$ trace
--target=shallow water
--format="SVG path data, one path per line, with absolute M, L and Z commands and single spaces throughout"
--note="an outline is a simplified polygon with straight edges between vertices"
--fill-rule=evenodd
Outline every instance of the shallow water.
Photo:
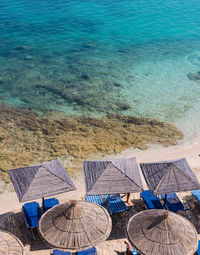
M 63 111 L 68 115 L 83 115 L 100 116 L 110 113 L 126 114 L 137 116 L 155 118 L 175 123 L 184 133 L 186 138 L 199 135 L 200 131 L 200 100 L 199 96 L 200 88 L 200 80 L 189 79 L 187 74 L 200 72 L 200 25 L 199 21 L 200 3 L 195 0 L 176 0 L 172 1 L 156 0 L 117 0 L 113 1 L 103 0 L 63 0 L 53 1 L 8 0 L 0 2 L 0 102 L 17 107 L 21 106 L 44 114 L 50 110 Z

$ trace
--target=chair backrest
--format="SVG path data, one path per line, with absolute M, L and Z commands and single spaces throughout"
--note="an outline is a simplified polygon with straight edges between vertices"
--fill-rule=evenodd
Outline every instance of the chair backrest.
M 200 255 L 200 241 L 199 239 L 198 244 L 197 254 Z
M 121 196 L 118 194 L 111 194 L 110 197 L 111 202 L 113 200 L 119 199 L 118 198 Z
M 90 202 L 98 204 L 104 207 L 105 207 L 105 205 L 103 199 L 101 195 L 88 195 L 90 196 L 85 196 L 85 200 Z
M 104 195 L 109 212 L 112 213 L 124 212 L 128 210 L 128 208 L 124 202 L 121 198 L 120 196 L 115 196 L 115 199 L 112 199 L 111 201 L 110 196 L 112 195 Z
M 194 190 L 193 189 L 192 194 L 198 201 L 199 203 L 200 201 L 200 189 L 196 190 Z
M 77 255 L 97 255 L 97 252 L 95 247 L 93 247 L 89 249 L 83 251 L 77 252 Z
M 50 254 L 55 255 L 71 255 L 71 253 L 69 252 L 63 251 L 57 249 L 53 250 L 54 251 Z
M 48 198 L 50 199 L 45 199 L 44 202 L 44 210 L 45 212 L 56 205 L 60 204 L 59 203 L 59 200 L 55 198 Z
M 177 193 L 170 193 L 172 194 L 167 194 L 166 203 L 166 205 L 167 209 L 173 212 L 182 211 L 184 210 L 184 206 L 182 202 L 180 200 L 176 194 Z M 165 202 L 165 195 L 161 195 L 162 198 Z
M 140 195 L 143 200 L 145 204 L 148 209 L 164 209 L 164 208 L 159 199 L 156 195 L 151 195 L 153 194 L 149 191 L 151 190 L 146 190 L 142 192 L 141 191 Z
M 31 228 L 36 228 L 37 226 L 38 221 L 42 214 L 41 211 L 39 204 L 40 203 L 35 202 L 31 202 L 29 203 L 25 203 L 22 208 L 23 210 L 26 222 L 27 226 Z

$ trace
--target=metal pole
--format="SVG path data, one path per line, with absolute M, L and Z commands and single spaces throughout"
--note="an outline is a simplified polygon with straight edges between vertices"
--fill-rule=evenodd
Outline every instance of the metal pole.
M 164 206 L 165 208 L 167 198 L 167 194 L 165 194 L 164 202 Z
M 42 197 L 42 213 L 44 213 L 44 197 Z

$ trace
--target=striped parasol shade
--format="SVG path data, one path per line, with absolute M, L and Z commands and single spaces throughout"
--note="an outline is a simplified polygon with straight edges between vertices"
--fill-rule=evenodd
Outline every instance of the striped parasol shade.
M 25 255 L 25 252 L 24 247 L 20 240 L 17 237 L 10 233 L 4 230 L 0 230 L 0 255 Z
M 103 207 L 93 203 L 85 201 L 77 201 L 71 200 L 56 206 L 46 212 L 41 218 L 39 222 L 39 231 L 41 235 L 48 244 L 52 247 L 62 249 L 71 252 L 75 252 L 87 249 L 97 245 L 98 244 L 107 239 L 110 234 L 112 226 L 112 222 L 109 213 Z
M 151 210 L 147 210 L 136 214 L 129 220 L 127 228 L 127 235 L 129 240 L 139 253 L 145 255 L 156 255 L 160 254 L 167 255 L 191 255 L 195 253 L 198 247 L 198 238 L 196 230 L 192 224 L 187 220 L 183 217 L 177 214 L 170 212 L 166 210 L 153 209 Z

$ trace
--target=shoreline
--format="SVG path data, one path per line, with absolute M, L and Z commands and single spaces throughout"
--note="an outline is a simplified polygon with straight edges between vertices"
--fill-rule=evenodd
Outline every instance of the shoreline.
M 123 151 L 122 153 L 118 154 L 119 156 L 124 157 L 136 157 L 137 163 L 160 161 L 164 160 L 168 160 L 177 158 L 181 158 L 185 157 L 192 169 L 193 168 L 200 168 L 200 136 L 199 136 L 195 138 L 189 141 L 190 140 L 185 140 L 183 139 L 180 141 L 175 145 L 167 146 L 167 147 L 160 145 L 150 144 L 148 149 L 143 151 L 136 149 L 131 148 Z

